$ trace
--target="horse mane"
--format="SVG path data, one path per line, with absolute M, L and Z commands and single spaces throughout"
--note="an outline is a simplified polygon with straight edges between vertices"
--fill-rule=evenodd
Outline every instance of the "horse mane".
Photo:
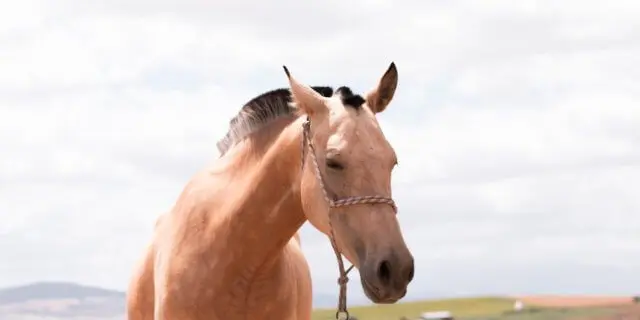
M 233 146 L 253 133 L 266 127 L 278 119 L 296 114 L 297 108 L 293 105 L 291 93 L 288 88 L 279 88 L 262 94 L 252 99 L 243 106 L 236 116 L 231 119 L 229 125 L 229 129 L 223 138 L 219 140 L 216 144 L 221 157 Z M 332 97 L 334 88 L 326 86 L 314 86 L 311 88 L 325 97 Z

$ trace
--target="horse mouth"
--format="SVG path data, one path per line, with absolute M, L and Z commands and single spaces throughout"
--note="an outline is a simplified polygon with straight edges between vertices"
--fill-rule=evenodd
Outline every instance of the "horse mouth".
M 365 294 L 373 303 L 380 304 L 392 304 L 398 301 L 400 298 L 393 298 L 388 295 L 384 295 L 379 289 L 372 285 L 364 279 L 361 279 L 363 290 Z

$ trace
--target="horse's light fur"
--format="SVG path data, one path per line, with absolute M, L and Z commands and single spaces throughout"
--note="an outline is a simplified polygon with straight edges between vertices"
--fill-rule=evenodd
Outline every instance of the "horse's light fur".
M 368 95 L 376 98 L 359 110 L 345 108 L 338 98 L 327 98 L 290 79 L 293 99 L 273 103 L 261 109 L 244 108 L 232 122 L 229 133 L 218 145 L 222 155 L 212 165 L 198 173 L 189 181 L 171 211 L 158 218 L 152 241 L 133 275 L 128 291 L 128 320 L 204 319 L 211 320 L 248 319 L 311 320 L 312 296 L 310 271 L 301 250 L 297 231 L 307 219 L 322 232 L 328 233 L 328 214 L 308 159 L 303 173 L 301 169 L 301 114 L 306 113 L 311 117 L 314 143 L 321 147 L 318 153 L 330 150 L 351 166 L 344 178 L 328 177 L 336 192 L 390 195 L 390 172 L 395 163 L 395 154 L 380 130 L 372 110 L 383 110 L 391 99 L 387 91 L 386 100 L 375 97 L 378 88 Z M 395 247 L 400 250 L 406 250 L 395 216 L 388 208 L 354 208 L 333 222 L 340 250 L 358 267 L 356 240 L 372 249 Z M 290 107 L 290 102 L 295 103 L 300 110 Z M 351 226 L 359 226 L 357 230 L 347 230 Z

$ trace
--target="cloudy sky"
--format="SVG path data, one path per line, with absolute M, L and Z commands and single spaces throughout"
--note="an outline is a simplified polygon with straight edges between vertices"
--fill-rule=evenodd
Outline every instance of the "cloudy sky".
M 218 156 L 214 143 L 225 134 L 228 121 L 250 97 L 287 84 L 281 65 L 286 64 L 299 79 L 310 84 L 348 85 L 361 92 L 373 86 L 392 60 L 396 62 L 401 77 L 394 102 L 380 118 L 384 131 L 400 156 L 393 186 L 400 210 L 399 219 L 416 260 L 416 277 L 410 288 L 409 297 L 498 293 L 585 293 L 628 294 L 640 290 L 640 136 L 640 9 L 639 1 L 403 1 L 353 0 L 348 6 L 333 0 L 323 2 L 164 0 L 20 1 L 0 3 L 0 287 L 42 280 L 66 280 L 125 290 L 133 266 L 147 243 L 157 214 L 170 208 L 189 177 Z M 316 293 L 336 295 L 336 267 L 329 243 L 307 224 L 303 227 L 303 247 L 311 264 Z M 352 285 L 351 298 L 363 302 L 359 285 Z

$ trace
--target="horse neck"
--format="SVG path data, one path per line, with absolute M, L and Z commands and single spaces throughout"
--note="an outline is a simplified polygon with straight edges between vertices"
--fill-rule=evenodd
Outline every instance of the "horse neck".
M 256 260 L 252 262 L 263 265 L 270 258 L 278 257 L 273 253 L 284 247 L 306 220 L 301 204 L 300 193 L 301 149 L 301 121 L 292 121 L 282 131 L 277 128 L 263 130 L 256 134 L 261 135 L 260 140 L 272 135 L 275 141 L 265 150 L 262 157 L 255 158 L 255 164 L 246 167 L 239 182 L 241 192 L 237 208 L 229 218 L 229 241 L 236 246 L 241 246 L 251 251 L 245 257 Z

